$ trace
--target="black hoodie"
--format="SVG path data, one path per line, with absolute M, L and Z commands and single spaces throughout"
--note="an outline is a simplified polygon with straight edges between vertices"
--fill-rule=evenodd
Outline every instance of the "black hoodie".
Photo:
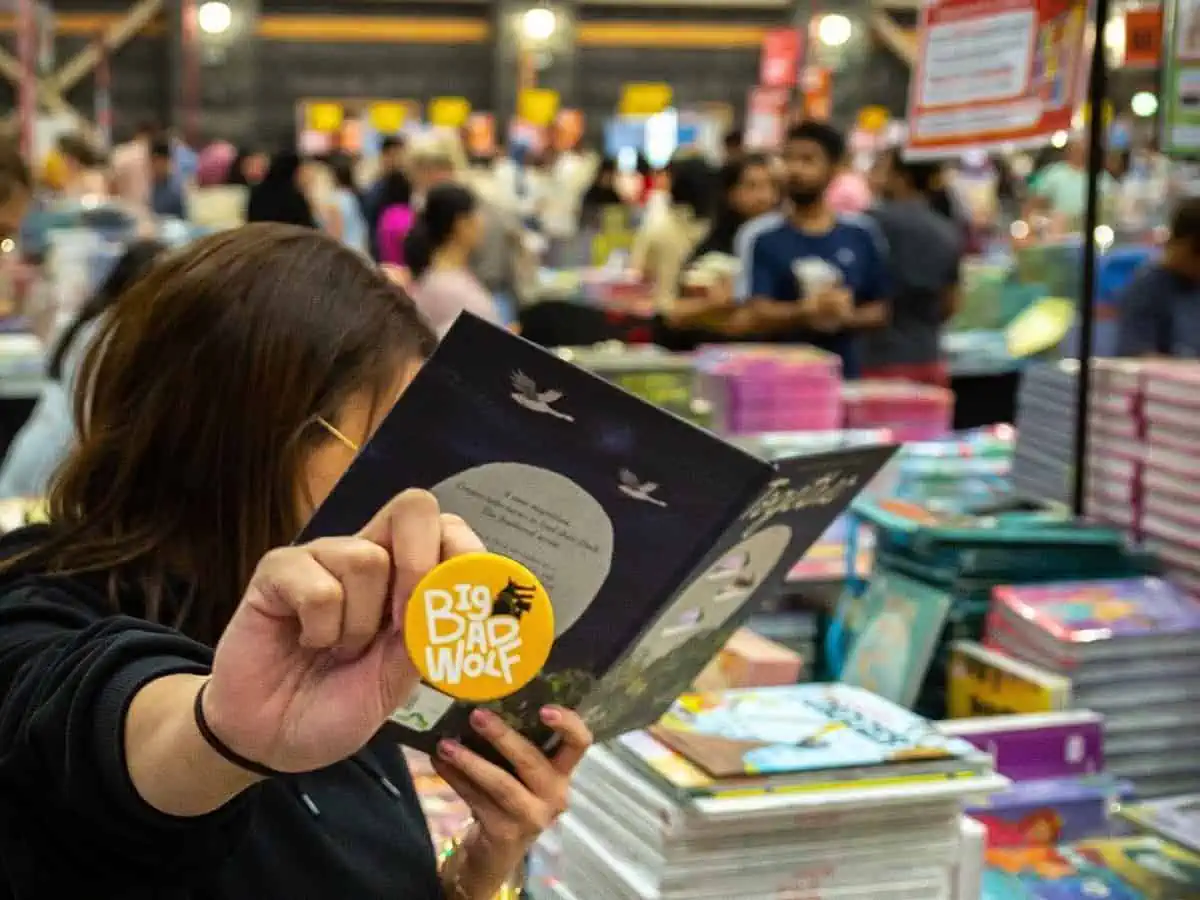
M 46 576 L 31 572 L 13 573 L 0 580 L 0 880 L 0 899 L 41 900 L 56 897 L 118 898 L 122 900 L 234 900 L 333 900 L 443 900 L 430 837 L 403 755 L 393 743 L 377 740 L 350 760 L 317 772 L 263 782 L 212 815 L 188 819 L 171 817 L 149 807 L 134 790 L 123 756 L 123 717 L 134 694 L 150 680 L 171 673 L 209 671 L 211 650 L 171 629 L 111 613 L 97 578 Z M 26 529 L 0 540 L 0 556 L 9 556 L 41 539 L 40 529 Z

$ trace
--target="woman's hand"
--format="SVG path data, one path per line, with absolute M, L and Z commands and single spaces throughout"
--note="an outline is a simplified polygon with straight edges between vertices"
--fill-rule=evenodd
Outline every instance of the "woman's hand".
M 418 581 L 444 558 L 483 549 L 481 542 L 461 519 L 441 514 L 433 494 L 410 489 L 397 497 L 354 537 L 319 539 L 308 544 L 271 551 L 260 563 L 242 600 L 216 649 L 211 677 L 203 698 L 205 718 L 217 738 L 242 757 L 277 771 L 299 772 L 319 769 L 348 757 L 365 745 L 420 680 L 405 646 L 402 629 L 405 606 Z
M 561 743 L 549 757 L 491 712 L 479 708 L 472 713 L 471 725 L 512 764 L 515 774 L 510 774 L 454 741 L 441 741 L 433 765 L 436 770 L 470 807 L 476 822 L 444 869 L 448 897 L 458 900 L 473 900 L 493 897 L 520 863 L 534 841 L 566 808 L 570 777 L 593 740 L 589 730 L 577 713 L 552 705 L 541 710 L 542 721 L 560 735 Z

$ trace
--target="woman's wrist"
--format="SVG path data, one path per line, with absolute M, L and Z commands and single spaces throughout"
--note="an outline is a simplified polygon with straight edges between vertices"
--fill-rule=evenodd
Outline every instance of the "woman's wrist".
M 194 817 L 214 812 L 264 778 L 234 764 L 214 750 L 201 734 L 195 712 L 197 695 L 207 679 L 204 675 L 174 674 L 148 682 L 133 698 L 125 720 L 124 741 L 127 768 L 135 789 L 148 804 L 166 814 L 182 817 Z
M 500 894 L 522 863 L 529 848 L 524 845 L 508 848 L 500 847 L 488 838 L 476 823 L 471 825 L 446 856 L 441 867 L 441 879 L 446 900 L 499 900 Z

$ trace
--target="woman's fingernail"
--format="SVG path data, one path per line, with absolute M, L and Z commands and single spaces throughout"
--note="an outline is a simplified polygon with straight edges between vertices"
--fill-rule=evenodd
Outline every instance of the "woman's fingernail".
M 456 758 L 463 748 L 456 741 L 448 740 L 443 740 L 439 742 L 437 749 L 439 756 L 447 760 L 452 760 Z
M 483 730 L 491 728 L 497 721 L 496 716 L 488 710 L 482 709 L 475 709 L 470 716 L 471 725 L 478 730 Z
M 552 707 L 543 707 L 540 712 L 541 719 L 545 724 L 553 726 L 562 722 L 562 713 L 559 709 Z

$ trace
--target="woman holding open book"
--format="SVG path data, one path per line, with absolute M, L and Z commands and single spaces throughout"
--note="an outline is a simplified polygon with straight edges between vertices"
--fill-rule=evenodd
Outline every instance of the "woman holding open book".
M 159 263 L 121 299 L 103 325 L 80 374 L 79 443 L 52 484 L 49 525 L 13 533 L 0 544 L 0 892 L 20 899 L 79 896 L 134 898 L 377 898 L 391 900 L 489 900 L 565 803 L 567 779 L 591 740 L 575 713 L 548 706 L 541 717 L 562 739 L 549 758 L 493 716 L 477 711 L 471 723 L 511 765 L 512 775 L 453 741 L 440 744 L 435 767 L 472 807 L 475 822 L 439 868 L 401 751 L 376 732 L 419 681 L 400 631 L 407 596 L 423 575 L 447 557 L 482 549 L 474 533 L 423 490 L 380 499 L 380 511 L 357 534 L 290 545 L 436 343 L 406 296 L 354 252 L 310 229 L 264 223 L 214 235 Z

